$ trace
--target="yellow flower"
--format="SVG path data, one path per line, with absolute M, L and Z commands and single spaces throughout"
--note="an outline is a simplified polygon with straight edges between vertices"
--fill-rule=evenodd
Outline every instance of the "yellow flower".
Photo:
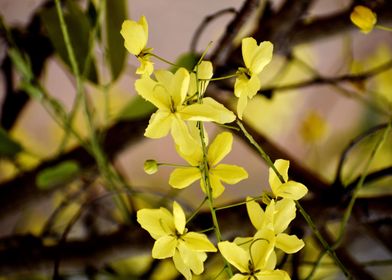
M 142 75 L 151 75 L 153 71 L 153 64 L 150 60 L 150 54 L 153 49 L 151 48 L 146 48 L 147 43 L 148 39 L 148 24 L 145 16 L 142 16 L 138 22 L 130 20 L 125 20 L 122 25 L 122 28 L 120 32 L 124 39 L 124 46 L 129 52 L 137 57 L 141 64 L 135 73 Z
M 290 199 L 283 199 L 276 202 L 273 199 L 264 211 L 257 202 L 248 198 L 248 200 L 246 204 L 249 217 L 254 227 L 259 231 L 260 231 L 259 236 L 269 241 L 272 246 L 280 249 L 286 253 L 291 254 L 297 252 L 304 247 L 304 242 L 296 236 L 283 233 L 287 228 L 290 223 L 296 216 L 296 209 L 294 201 Z M 273 234 L 270 233 L 271 230 Z
M 238 76 L 235 82 L 234 91 L 235 96 L 239 98 L 237 106 L 237 113 L 239 118 L 242 119 L 243 112 L 249 99 L 253 98 L 257 93 L 261 86 L 260 80 L 258 75 L 269 62 L 271 61 L 272 57 L 273 46 L 271 42 L 265 41 L 257 45 L 256 39 L 249 37 L 242 39 L 242 54 L 245 65 L 246 68 L 240 67 L 237 72 Z
M 249 247 L 245 248 L 236 244 L 237 243 L 225 241 L 218 243 L 218 247 L 221 253 L 227 261 L 239 270 L 239 273 L 235 274 L 230 280 L 247 280 L 252 279 L 275 280 L 289 280 L 290 278 L 286 272 L 282 270 L 274 270 L 276 263 L 276 255 L 271 253 L 271 247 L 267 240 L 261 238 L 257 238 L 251 242 Z
M 370 32 L 374 27 L 377 21 L 377 15 L 370 10 L 370 9 L 366 7 L 361 5 L 357 5 L 354 9 L 350 15 L 351 20 L 361 31 L 362 32 L 366 34 Z
M 210 98 L 202 98 L 202 104 L 196 104 L 186 105 L 185 103 L 190 79 L 188 71 L 184 68 L 179 68 L 175 74 L 165 70 L 155 71 L 156 81 L 147 76 L 144 76 L 135 82 L 135 87 L 138 94 L 148 101 L 155 105 L 158 109 L 151 117 L 145 132 L 145 136 L 151 138 L 161 138 L 165 136 L 170 132 L 176 144 L 184 154 L 192 154 L 197 147 L 197 143 L 190 134 L 187 126 L 184 120 L 195 121 L 213 121 L 221 124 L 234 121 L 235 115 L 221 104 Z
M 192 272 L 195 274 L 201 274 L 204 270 L 203 264 L 207 257 L 206 252 L 216 252 L 217 250 L 204 234 L 194 232 L 190 232 L 185 228 L 186 222 L 185 212 L 177 202 L 173 202 L 173 214 L 169 212 L 166 208 L 154 209 L 142 209 L 137 212 L 137 220 L 143 229 L 147 230 L 156 241 L 152 250 L 152 257 L 158 259 L 172 258 L 176 268 L 187 280 L 192 278 Z
M 239 166 L 227 164 L 217 164 L 231 151 L 233 139 L 232 133 L 227 132 L 223 132 L 216 137 L 209 147 L 207 154 L 209 176 L 209 180 L 211 185 L 213 198 L 215 198 L 221 195 L 225 189 L 221 181 L 230 184 L 234 184 L 248 177 L 246 170 Z M 202 172 L 203 152 L 199 143 L 199 148 L 192 154 L 187 155 L 180 153 L 181 156 L 191 165 L 190 167 L 176 168 L 170 175 L 169 183 L 172 187 L 181 189 L 186 187 L 200 179 L 200 183 L 203 191 L 206 192 L 204 184 L 204 180 L 202 180 Z
M 304 196 L 305 196 L 308 190 L 304 185 L 295 181 L 289 181 L 288 178 L 289 161 L 280 159 L 275 161 L 274 165 L 278 171 L 282 176 L 285 183 L 282 183 L 272 168 L 269 168 L 269 183 L 273 193 L 276 198 L 280 197 L 294 200 L 298 200 Z
M 306 117 L 303 121 L 300 128 L 300 133 L 304 141 L 308 143 L 313 144 L 320 142 L 324 139 L 327 133 L 328 127 L 326 120 L 317 112 L 315 111 L 310 111 L 307 115 Z

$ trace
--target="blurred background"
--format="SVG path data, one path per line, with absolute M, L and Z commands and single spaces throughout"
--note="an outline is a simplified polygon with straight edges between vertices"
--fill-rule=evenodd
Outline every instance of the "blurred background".
M 137 58 L 126 54 L 119 32 L 124 18 L 136 20 L 145 14 L 149 25 L 148 47 L 154 48 L 154 53 L 168 60 L 190 63 L 212 43 L 206 57 L 216 63 L 214 69 L 218 74 L 233 73 L 241 63 L 240 42 L 243 37 L 252 35 L 257 41 L 270 40 L 274 43 L 274 58 L 261 74 L 262 90 L 248 105 L 244 119 L 257 140 L 273 159 L 286 158 L 292 162 L 290 177 L 307 185 L 311 193 L 305 205 L 317 224 L 322 225 L 332 244 L 338 233 L 338 226 L 360 176 L 369 176 L 359 191 L 359 198 L 347 228 L 343 250 L 338 253 L 346 261 L 355 279 L 392 279 L 391 260 L 391 195 L 392 137 L 384 132 L 392 114 L 391 32 L 376 29 L 365 35 L 350 22 L 349 15 L 355 5 L 366 5 L 377 14 L 379 25 L 392 26 L 392 5 L 387 1 L 314 0 L 286 1 L 246 1 L 232 0 L 212 1 L 150 0 L 140 1 L 62 1 L 64 10 L 69 16 L 71 39 L 80 47 L 79 55 L 91 55 L 91 66 L 84 83 L 101 145 L 111 165 L 121 176 L 115 179 L 115 188 L 108 188 L 92 158 L 86 155 L 78 140 L 54 116 L 75 114 L 70 126 L 83 138 L 90 137 L 82 107 L 77 105 L 75 79 L 64 56 L 64 46 L 59 40 L 54 10 L 54 1 L 0 0 L 1 29 L 0 60 L 2 67 L 0 94 L 1 137 L 0 150 L 0 202 L 3 206 L 0 223 L 0 279 L 52 279 L 84 279 L 176 279 L 176 273 L 160 274 L 161 270 L 170 271 L 170 263 L 155 264 L 149 257 L 150 241 L 143 245 L 138 244 L 143 233 L 127 234 L 135 228 L 129 224 L 113 196 L 124 196 L 129 212 L 142 207 L 163 205 L 174 198 L 180 201 L 190 214 L 205 197 L 197 183 L 182 191 L 173 191 L 167 181 L 173 168 L 162 166 L 156 174 L 148 175 L 143 170 L 144 160 L 154 159 L 160 162 L 183 164 L 183 160 L 176 154 L 171 137 L 155 140 L 142 138 L 152 108 L 137 98 L 133 84 L 136 79 Z M 268 190 L 268 168 L 262 159 L 242 137 L 238 136 L 224 162 L 242 166 L 249 172 L 249 178 L 233 186 L 227 184 L 225 193 L 215 202 L 217 206 L 243 200 L 247 196 L 259 196 L 263 190 Z M 308 239 L 306 252 L 282 262 L 292 273 L 292 279 L 305 279 L 321 250 L 301 219 L 293 230 Z M 233 80 L 212 85 L 208 93 L 234 110 L 236 105 L 232 90 Z M 324 264 L 318 267 L 312 279 L 345 279 L 327 256 Z M 234 231 L 244 235 L 242 209 L 222 214 L 222 220 L 231 221 L 238 229 L 229 229 L 227 237 Z M 33 78 L 27 79 L 10 53 L 10 49 L 21 51 L 23 64 L 32 66 Z M 376 143 L 383 134 L 385 139 L 368 169 L 364 171 Z M 208 125 L 210 139 L 225 128 Z M 154 59 L 155 68 L 170 68 L 167 64 Z M 207 222 L 202 214 L 198 227 Z M 213 261 L 207 266 L 214 272 L 215 265 Z M 199 279 L 212 279 L 208 274 Z M 104 240 L 109 245 L 100 247 Z M 86 249 L 92 254 L 81 254 Z M 192 41 L 198 35 L 197 42 Z

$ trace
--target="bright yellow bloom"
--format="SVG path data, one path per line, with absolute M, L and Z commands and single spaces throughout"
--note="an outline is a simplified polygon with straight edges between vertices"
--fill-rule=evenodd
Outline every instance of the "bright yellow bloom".
M 246 170 L 239 166 L 227 164 L 217 164 L 231 151 L 233 139 L 232 133 L 224 132 L 218 135 L 211 144 L 208 149 L 207 155 L 209 175 L 209 180 L 211 185 L 213 198 L 215 198 L 221 195 L 225 189 L 221 181 L 230 184 L 234 184 L 248 177 Z M 176 168 L 170 175 L 169 183 L 172 187 L 181 189 L 186 187 L 200 179 L 201 186 L 203 191 L 206 192 L 203 179 L 202 178 L 202 172 L 201 168 L 206 168 L 202 166 L 203 160 L 203 152 L 199 143 L 199 148 L 192 154 L 186 155 L 180 152 L 180 154 L 192 167 Z
M 294 201 L 290 199 L 283 199 L 276 202 L 273 199 L 264 211 L 257 202 L 248 198 L 248 200 L 246 204 L 249 217 L 254 227 L 259 231 L 260 231 L 259 236 L 269 241 L 272 246 L 280 249 L 286 253 L 291 254 L 297 252 L 304 247 L 304 242 L 296 236 L 283 233 L 287 228 L 290 223 L 296 216 L 296 209 Z M 270 231 L 273 231 L 272 236 Z
M 147 43 L 148 39 L 148 24 L 145 16 L 142 16 L 138 22 L 130 20 L 125 20 L 122 25 L 122 28 L 120 32 L 124 39 L 124 46 L 129 52 L 137 57 L 141 64 L 135 73 L 142 75 L 151 75 L 153 71 L 153 64 L 150 60 L 150 54 L 153 49 L 151 48 L 146 48 Z
M 265 41 L 257 45 L 256 39 L 249 37 L 242 39 L 242 54 L 245 65 L 245 68 L 241 67 L 237 71 L 238 76 L 235 82 L 234 91 L 235 96 L 239 98 L 237 106 L 237 113 L 239 118 L 241 119 L 249 98 L 250 99 L 256 95 L 261 86 L 260 80 L 258 75 L 263 69 L 272 59 L 273 46 L 271 42 Z
M 289 161 L 280 159 L 275 161 L 274 165 L 278 171 L 282 176 L 285 183 L 282 183 L 272 168 L 269 168 L 269 183 L 273 193 L 276 198 L 280 197 L 294 200 L 298 200 L 305 196 L 308 190 L 304 185 L 295 181 L 288 180 Z
M 179 68 L 175 74 L 165 70 L 155 71 L 156 81 L 147 76 L 144 76 L 135 82 L 135 87 L 138 94 L 148 101 L 155 105 L 158 109 L 151 117 L 147 128 L 144 135 L 150 138 L 161 138 L 165 136 L 170 132 L 176 144 L 184 154 L 192 154 L 197 147 L 197 143 L 190 134 L 187 126 L 184 120 L 195 121 L 213 121 L 221 124 L 234 121 L 235 115 L 221 104 L 210 98 L 202 98 L 202 104 L 197 104 L 185 105 L 190 77 L 188 71 L 184 68 Z
M 204 270 L 203 264 L 207 257 L 206 252 L 216 252 L 217 250 L 209 240 L 206 235 L 194 232 L 190 232 L 185 228 L 186 222 L 185 212 L 177 202 L 173 202 L 173 214 L 169 212 L 166 208 L 154 209 L 142 209 L 137 212 L 137 220 L 143 229 L 147 230 L 156 241 L 152 250 L 152 257 L 158 259 L 172 258 L 176 268 L 187 280 L 192 279 L 192 272 L 195 274 L 201 274 Z
M 361 5 L 357 5 L 354 9 L 350 15 L 351 20 L 361 31 L 362 32 L 366 34 L 373 30 L 375 23 L 376 25 L 377 19 L 377 15 L 370 10 L 370 9 L 366 7 Z
M 276 263 L 276 258 L 275 254 L 271 254 L 271 247 L 267 240 L 260 238 L 255 238 L 247 248 L 240 246 L 233 242 L 224 241 L 218 243 L 218 247 L 221 253 L 227 261 L 238 269 L 240 273 L 235 274 L 230 280 L 247 280 L 252 279 L 275 280 L 289 280 L 290 278 L 286 272 L 281 270 L 274 270 Z

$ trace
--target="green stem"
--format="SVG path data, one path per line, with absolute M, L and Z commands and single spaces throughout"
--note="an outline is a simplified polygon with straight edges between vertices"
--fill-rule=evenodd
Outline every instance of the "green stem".
M 192 214 L 187 220 L 186 223 L 187 224 L 194 218 L 201 209 L 202 207 L 208 199 L 207 195 L 200 204 Z
M 150 55 L 170 65 L 175 67 L 180 68 L 180 66 L 173 63 L 153 53 L 147 53 Z
M 376 25 L 375 28 L 386 31 L 392 32 L 392 27 L 388 27 L 380 25 Z
M 204 128 L 202 122 L 198 122 L 199 129 L 202 147 L 203 157 L 203 161 L 200 167 L 200 170 L 202 174 L 202 182 L 204 185 L 207 196 L 208 203 L 214 227 L 215 235 L 218 243 L 222 241 L 222 238 L 218 221 L 215 208 L 214 207 L 214 201 L 212 193 L 212 189 L 209 177 L 209 167 L 207 155 L 207 149 L 205 141 Z M 224 257 L 223 258 L 228 276 L 230 277 L 234 276 L 230 265 Z
M 72 71 L 76 79 L 77 94 L 76 98 L 80 98 L 82 103 L 84 113 L 86 118 L 90 136 L 91 140 L 91 149 L 96 160 L 98 167 L 106 181 L 109 187 L 114 190 L 116 189 L 114 180 L 113 179 L 113 173 L 109 169 L 109 165 L 101 149 L 97 135 L 94 126 L 93 118 L 88 105 L 86 94 L 84 90 L 82 79 L 78 66 L 73 48 L 70 39 L 67 27 L 61 7 L 60 0 L 55 0 L 56 8 L 60 23 L 60 25 L 66 48 L 67 52 L 70 62 Z M 123 196 L 116 196 L 115 200 L 120 209 L 124 216 L 126 222 L 130 217 L 126 203 L 122 197 Z
M 215 78 L 207 79 L 199 79 L 202 81 L 216 81 L 221 80 L 228 79 L 239 76 L 236 74 L 238 73 L 233 73 L 235 74 L 232 74 L 225 76 Z
M 246 201 L 241 202 L 233 204 L 223 206 L 219 207 L 217 207 L 216 206 L 215 211 L 218 211 L 231 208 L 240 206 L 245 204 L 250 201 L 253 201 L 258 200 L 262 198 L 262 196 L 258 196 L 260 197 L 253 198 Z

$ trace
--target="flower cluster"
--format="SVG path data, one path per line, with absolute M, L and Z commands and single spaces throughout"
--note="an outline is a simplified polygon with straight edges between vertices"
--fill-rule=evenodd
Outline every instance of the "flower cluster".
M 275 162 L 275 172 L 270 170 L 269 180 L 273 195 L 268 196 L 268 204 L 264 211 L 254 199 L 249 198 L 245 203 L 252 223 L 257 231 L 253 237 L 238 237 L 232 242 L 221 240 L 218 223 L 215 212 L 214 200 L 223 194 L 225 188 L 223 184 L 235 184 L 247 178 L 248 174 L 245 169 L 237 165 L 220 163 L 232 149 L 233 135 L 227 131 L 220 133 L 208 146 L 208 135 L 203 122 L 213 122 L 219 124 L 227 124 L 236 120 L 236 114 L 212 98 L 204 96 L 208 85 L 213 80 L 213 66 L 211 62 L 201 59 L 192 71 L 178 66 L 175 71 L 155 70 L 151 58 L 160 58 L 148 46 L 148 23 L 143 15 L 139 21 L 126 20 L 122 25 L 121 34 L 125 40 L 124 47 L 139 60 L 140 64 L 135 73 L 141 76 L 135 83 L 136 92 L 143 98 L 153 104 L 158 109 L 152 114 L 144 136 L 154 139 L 161 138 L 171 133 L 178 154 L 186 161 L 188 165 L 175 168 L 170 175 L 169 184 L 174 188 L 183 189 L 198 180 L 209 204 L 220 253 L 226 261 L 226 268 L 230 271 L 227 275 L 232 275 L 230 264 L 239 270 L 231 279 L 269 279 L 289 279 L 287 272 L 275 269 L 277 258 L 275 252 L 275 247 L 289 254 L 297 252 L 304 246 L 304 242 L 295 236 L 284 233 L 295 216 L 296 207 L 294 201 L 304 196 L 308 190 L 303 184 L 288 180 L 289 161 L 279 160 Z M 207 252 L 214 252 L 218 251 L 206 234 L 188 231 L 186 215 L 179 203 L 173 201 L 172 212 L 165 208 L 153 209 L 142 209 L 137 212 L 137 222 L 156 240 L 152 250 L 152 257 L 158 259 L 172 258 L 176 269 L 188 280 L 204 271 L 204 263 L 207 258 Z M 241 67 L 230 77 L 235 76 L 234 95 L 239 98 L 237 106 L 237 117 L 241 120 L 248 101 L 256 95 L 261 86 L 259 74 L 272 58 L 273 45 L 269 42 L 263 42 L 258 45 L 255 39 L 249 37 L 242 40 L 242 53 L 245 67 Z M 159 164 L 154 160 L 147 160 L 144 168 L 149 175 L 157 172 Z

